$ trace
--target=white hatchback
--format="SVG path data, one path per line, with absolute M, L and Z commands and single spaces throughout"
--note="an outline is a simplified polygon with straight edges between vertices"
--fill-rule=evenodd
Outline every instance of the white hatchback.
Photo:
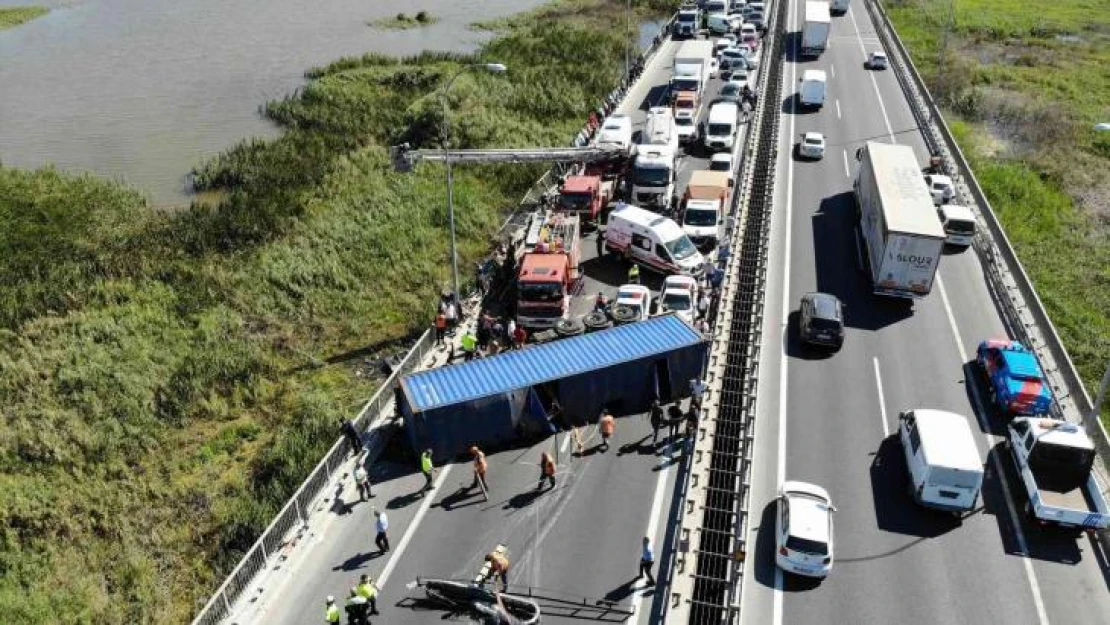
M 817 160 L 822 159 L 825 153 L 826 145 L 825 138 L 823 134 L 816 132 L 807 132 L 802 135 L 798 145 L 798 157 L 813 159 Z
M 869 69 L 878 69 L 885 70 L 888 66 L 888 59 L 884 52 L 880 51 L 872 51 L 869 55 L 865 65 Z
M 659 309 L 660 313 L 673 312 L 689 324 L 693 324 L 696 304 L 698 296 L 697 282 L 693 278 L 686 276 L 676 275 L 666 277 L 659 301 L 660 303 Z
M 833 514 L 836 510 L 826 490 L 816 485 L 797 481 L 785 481 L 781 488 L 777 502 L 776 527 L 776 565 L 784 571 L 804 576 L 824 578 L 829 574 L 833 565 Z

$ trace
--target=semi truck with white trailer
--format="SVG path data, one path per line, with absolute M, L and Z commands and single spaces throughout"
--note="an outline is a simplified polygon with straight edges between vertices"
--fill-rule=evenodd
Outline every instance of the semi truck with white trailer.
M 828 46 L 831 21 L 829 4 L 825 1 L 808 0 L 805 4 L 805 16 L 802 33 L 801 51 L 802 56 L 813 57 L 819 56 Z
M 1064 421 L 1043 417 L 1018 417 L 1009 424 L 1007 442 L 1028 497 L 1025 511 L 1039 523 L 1094 532 L 1110 528 L 1110 511 L 1093 473 L 1095 451 L 1093 443 L 1082 426 Z
M 908 146 L 869 142 L 857 152 L 859 167 L 853 185 L 856 201 L 859 227 L 867 257 L 865 264 L 872 280 L 874 294 L 904 298 L 921 298 L 931 291 L 947 236 L 939 220 L 912 148 Z
M 714 45 L 711 40 L 689 40 L 682 43 L 679 47 L 674 57 L 672 69 L 671 92 L 692 91 L 701 94 L 708 83 L 712 74 L 714 57 L 713 51 Z

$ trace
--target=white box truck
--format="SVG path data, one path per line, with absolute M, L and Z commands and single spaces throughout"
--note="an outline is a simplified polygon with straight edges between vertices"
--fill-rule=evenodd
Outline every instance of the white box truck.
M 824 70 L 809 69 L 804 71 L 800 81 L 800 85 L 798 95 L 798 102 L 802 108 L 821 108 L 824 103 L 826 95 L 827 76 Z
M 714 57 L 713 51 L 714 45 L 711 40 L 689 40 L 682 43 L 679 47 L 673 60 L 672 75 L 670 88 L 672 93 L 683 91 L 692 91 L 701 94 L 708 83 L 712 74 Z
M 827 1 L 808 0 L 805 4 L 805 17 L 802 32 L 801 55 L 811 57 L 819 56 L 826 48 L 828 44 L 831 20 L 829 5 Z
M 918 409 L 902 412 L 899 419 L 899 435 L 906 459 L 910 482 L 909 491 L 916 503 L 923 506 L 949 511 L 957 514 L 972 510 L 976 505 L 980 492 L 984 473 L 983 464 L 976 446 L 973 433 L 965 416 L 947 411 L 928 409 Z
M 859 168 L 853 184 L 860 230 L 867 256 L 866 265 L 872 279 L 874 294 L 905 298 L 920 298 L 930 293 L 939 264 L 946 235 L 937 216 L 929 191 L 924 185 L 914 151 L 908 146 L 869 142 L 857 152 Z

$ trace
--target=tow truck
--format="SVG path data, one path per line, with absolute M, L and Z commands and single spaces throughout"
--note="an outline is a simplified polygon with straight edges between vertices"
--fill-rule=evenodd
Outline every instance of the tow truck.
M 991 402 L 1005 415 L 1045 415 L 1049 413 L 1053 400 L 1053 395 L 1035 354 L 1021 343 L 1007 339 L 988 339 L 978 345 L 976 362 L 981 368 L 989 385 Z
M 1028 496 L 1026 511 L 1039 524 L 1082 529 L 1092 532 L 1110 528 L 1110 516 L 1106 502 L 1092 471 L 1095 455 L 1094 445 L 1082 426 L 1064 421 L 1045 417 L 1017 417 L 1009 424 L 1007 443 Z

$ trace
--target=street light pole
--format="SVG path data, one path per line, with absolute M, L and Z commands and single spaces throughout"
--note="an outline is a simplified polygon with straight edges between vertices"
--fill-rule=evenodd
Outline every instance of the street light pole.
M 447 153 L 449 146 L 449 106 L 447 95 L 450 89 L 458 78 L 464 73 L 475 68 L 481 68 L 489 72 L 502 73 L 507 70 L 505 65 L 498 63 L 473 63 L 464 66 L 457 72 L 451 78 L 440 91 L 439 97 L 442 109 L 441 146 L 443 153 L 446 170 L 447 204 L 451 242 L 451 250 L 453 291 L 456 298 L 461 298 L 457 248 L 457 239 L 453 199 L 453 177 L 452 162 Z

